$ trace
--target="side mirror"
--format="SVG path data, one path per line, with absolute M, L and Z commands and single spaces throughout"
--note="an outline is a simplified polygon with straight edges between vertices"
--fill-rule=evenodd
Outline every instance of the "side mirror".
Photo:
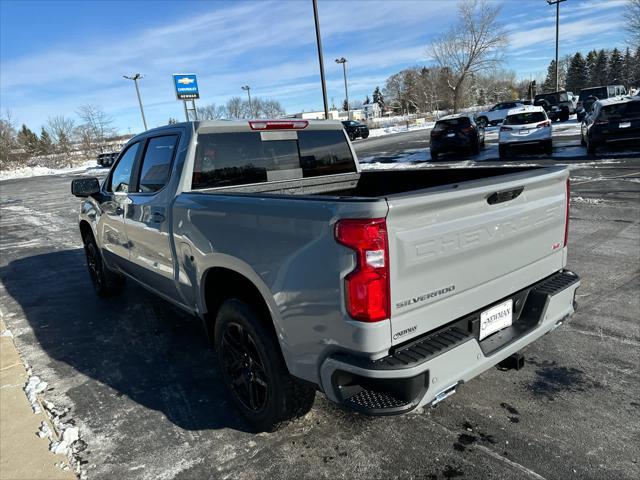
M 71 187 L 71 192 L 74 196 L 79 197 L 87 197 L 97 193 L 100 191 L 100 185 L 98 179 L 94 177 L 89 178 L 84 178 L 76 179 L 72 180 Z

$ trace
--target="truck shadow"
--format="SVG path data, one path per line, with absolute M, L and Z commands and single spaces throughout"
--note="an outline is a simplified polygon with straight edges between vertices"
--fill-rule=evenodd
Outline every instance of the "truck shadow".
M 121 399 L 125 396 L 145 407 L 163 412 L 168 420 L 186 430 L 230 428 L 247 432 L 252 431 L 235 408 L 221 380 L 214 353 L 208 343 L 201 322 L 129 281 L 123 294 L 111 299 L 101 299 L 95 295 L 87 273 L 83 249 L 57 251 L 16 260 L 0 268 L 0 278 L 7 291 L 23 311 L 42 349 L 56 362 L 52 366 L 66 378 L 73 376 L 74 372 L 65 372 L 67 365 L 79 373 L 96 380 L 95 387 L 73 388 L 66 392 L 75 404 L 76 414 L 94 411 L 97 407 L 90 405 L 99 399 L 101 409 L 112 410 L 111 418 L 128 406 Z M 17 308 L 7 301 L 9 313 Z M 98 421 L 88 415 L 87 422 Z

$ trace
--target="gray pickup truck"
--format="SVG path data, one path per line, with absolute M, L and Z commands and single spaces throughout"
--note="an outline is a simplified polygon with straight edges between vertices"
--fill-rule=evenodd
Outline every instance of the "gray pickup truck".
M 271 430 L 311 409 L 316 389 L 338 404 L 372 415 L 396 414 L 440 402 L 458 387 L 560 325 L 574 310 L 574 295 L 580 279 L 566 268 L 569 195 L 568 171 L 564 168 L 514 167 L 362 171 L 341 122 L 275 121 L 207 121 L 172 125 L 148 131 L 129 140 L 102 184 L 95 178 L 73 179 L 72 194 L 82 198 L 79 225 L 86 252 L 89 272 L 98 296 L 119 292 L 126 277 L 202 320 L 219 358 L 221 374 L 239 410 L 258 430 Z

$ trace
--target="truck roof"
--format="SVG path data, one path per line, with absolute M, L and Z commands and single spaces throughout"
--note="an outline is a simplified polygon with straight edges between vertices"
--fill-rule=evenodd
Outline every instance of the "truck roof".
M 338 120 L 307 120 L 295 119 L 257 119 L 235 120 L 226 120 L 222 119 L 182 122 L 163 126 L 152 129 L 143 133 L 158 132 L 178 127 L 185 127 L 192 128 L 199 133 L 231 132 L 232 131 L 260 131 L 289 130 L 295 131 L 306 130 L 340 130 L 344 128 L 342 122 Z

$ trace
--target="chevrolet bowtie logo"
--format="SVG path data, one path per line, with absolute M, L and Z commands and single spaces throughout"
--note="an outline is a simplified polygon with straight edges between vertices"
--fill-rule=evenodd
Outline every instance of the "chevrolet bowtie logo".
M 177 82 L 181 84 L 188 85 L 192 83 L 194 83 L 195 80 L 192 78 L 184 77 L 177 79 Z

